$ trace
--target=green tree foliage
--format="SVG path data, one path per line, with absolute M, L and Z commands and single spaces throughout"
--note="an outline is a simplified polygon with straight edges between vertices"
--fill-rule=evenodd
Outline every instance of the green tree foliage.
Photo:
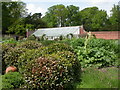
M 65 26 L 65 22 L 67 15 L 68 11 L 67 13 L 67 10 L 64 5 L 60 4 L 61 5 L 55 5 L 49 8 L 48 7 L 48 12 L 46 12 L 46 14 L 43 18 L 44 21 L 48 22 L 48 26 L 51 27 L 61 26 Z
M 82 25 L 82 24 L 84 25 L 86 30 L 88 31 L 90 30 L 94 31 L 98 30 L 106 25 L 107 21 L 107 14 L 105 10 L 100 10 L 96 7 L 92 7 L 86 8 L 80 11 L 79 12 L 79 7 L 72 5 L 66 6 L 65 8 L 65 6 L 61 4 L 59 5 L 55 5 L 47 9 L 49 10 L 47 11 L 45 17 L 44 15 L 43 20 L 47 22 L 49 27 L 65 26 L 73 26 Z
M 7 31 L 9 26 L 10 26 L 17 20 L 22 17 L 26 15 L 26 4 L 22 2 L 2 2 L 2 27 L 3 31 L 2 29 L 3 33 L 7 33 L 5 32 Z
M 107 15 L 106 11 L 102 10 L 100 10 L 96 7 L 88 7 L 90 8 L 86 8 L 82 10 L 79 12 L 81 16 L 81 21 L 87 31 L 95 31 L 100 29 L 101 27 L 105 26 L 107 19 Z
M 23 35 L 24 36 L 26 32 L 26 30 L 27 28 L 30 32 L 30 30 L 34 30 L 34 25 L 30 24 L 25 24 L 25 19 L 23 18 L 21 18 L 17 20 L 10 26 L 9 26 L 7 31 L 6 32 L 10 34 Z
M 79 24 L 80 26 L 79 20 L 80 20 L 79 16 L 80 17 L 79 13 L 78 15 L 79 9 L 80 8 L 73 5 L 70 5 L 66 7 L 64 5 L 60 4 L 61 5 L 55 5 L 47 9 L 49 10 L 46 12 L 46 14 L 42 19 L 47 22 L 48 26 L 50 27 L 65 26 L 74 26 Z
M 80 22 L 81 17 L 80 19 L 80 16 L 78 12 L 79 12 L 79 7 L 73 6 L 75 5 L 71 5 L 66 7 L 68 14 L 67 15 L 66 26 L 71 26 L 80 25 L 79 20 Z
M 102 30 L 115 31 L 120 31 L 120 6 L 118 5 L 114 5 L 112 9 L 111 10 L 111 14 L 107 21 L 107 23 L 103 28 L 99 29 Z
M 7 33 L 9 33 L 19 35 L 25 35 L 26 31 L 27 28 L 29 31 L 43 27 L 47 27 L 45 22 L 42 21 L 41 17 L 41 13 L 36 13 L 32 15 L 28 15 L 27 17 L 20 18 L 14 22 L 11 26 L 8 27 L 8 29 Z
M 119 27 L 120 29 L 120 6 L 118 5 L 114 5 L 111 11 L 111 15 L 109 19 L 110 21 L 110 26 L 111 24 L 113 28 L 112 29 L 120 30 Z
M 47 27 L 47 25 L 41 18 L 42 14 L 40 13 L 34 13 L 33 15 L 29 14 L 26 18 L 25 16 L 25 24 L 29 24 L 33 25 L 33 28 L 37 29 L 43 27 Z

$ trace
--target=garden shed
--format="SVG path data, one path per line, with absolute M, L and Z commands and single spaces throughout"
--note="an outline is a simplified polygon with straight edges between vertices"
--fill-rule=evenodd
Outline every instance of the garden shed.
M 53 40 L 60 37 L 61 36 L 66 37 L 67 35 L 71 35 L 71 34 L 76 37 L 78 37 L 82 32 L 86 32 L 85 31 L 83 28 L 83 26 L 73 26 L 69 27 L 64 27 L 50 28 L 44 28 L 36 30 L 33 34 L 33 35 L 37 37 L 43 37 L 41 36 L 46 35 L 44 36 L 50 40 Z M 82 31 L 81 32 L 81 30 L 82 30 Z

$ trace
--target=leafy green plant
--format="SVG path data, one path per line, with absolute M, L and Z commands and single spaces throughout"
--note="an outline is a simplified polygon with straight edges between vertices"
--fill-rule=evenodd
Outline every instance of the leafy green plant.
M 89 35 L 88 38 L 85 39 L 84 44 L 82 47 L 80 43 L 80 46 L 79 44 L 77 45 L 76 43 L 76 47 L 72 46 L 75 48 L 75 52 L 77 53 L 79 61 L 80 61 L 82 67 L 90 67 L 94 65 L 98 67 L 99 68 L 110 66 L 116 65 L 117 55 L 115 54 L 117 47 L 115 43 L 112 43 L 115 41 L 109 40 L 97 39 L 91 38 Z M 79 42 L 79 39 L 78 40 Z
M 96 48 L 98 47 L 94 48 L 89 48 L 85 49 L 84 47 L 78 47 L 78 49 L 76 49 L 76 50 L 78 57 L 78 58 L 80 62 L 82 67 L 86 67 L 97 66 L 99 68 L 110 66 L 116 65 L 115 64 L 115 63 L 117 59 L 117 57 L 114 52 L 108 52 L 110 51 L 103 49 L 105 48 Z
M 81 74 L 81 66 L 77 58 L 77 57 L 76 53 L 75 53 L 68 51 L 61 51 L 53 54 L 56 54 L 61 57 L 66 58 L 68 62 L 72 64 L 72 68 L 68 70 L 70 70 L 70 72 L 69 74 L 72 74 L 73 73 L 74 80 L 75 82 L 80 80 L 80 78 L 79 78 Z M 71 72 L 72 69 L 74 71 Z
M 24 81 L 21 74 L 18 72 L 9 72 L 8 74 L 2 75 L 2 89 L 9 89 L 13 88 L 13 89 L 21 87 L 19 86 L 21 85 L 25 82 Z
M 17 42 L 14 38 L 10 38 L 3 41 L 5 42 L 3 43 L 8 44 L 16 44 Z
M 52 88 L 56 87 L 54 88 L 60 88 L 58 87 L 59 86 L 61 87 L 61 84 L 63 88 L 64 85 L 64 88 L 69 86 L 70 88 L 71 82 L 76 81 L 77 81 L 79 76 L 80 76 L 80 66 L 79 62 L 76 57 L 76 55 L 73 50 L 72 48 L 65 44 L 61 43 L 54 43 L 56 44 L 52 44 L 46 47 L 39 47 L 41 48 L 34 50 L 36 49 L 29 50 L 20 56 L 18 60 L 19 68 L 20 73 L 24 74 L 22 75 L 27 75 L 24 77 L 27 77 L 28 82 L 26 82 L 27 84 L 23 87 L 38 88 Z M 52 63 L 53 61 L 57 62 L 57 68 L 62 67 L 64 67 L 62 68 L 68 71 L 64 71 L 64 73 L 65 77 L 59 77 L 59 79 L 58 81 L 54 80 L 54 78 L 46 78 L 43 82 L 41 81 L 41 84 L 39 80 L 43 80 L 43 78 L 39 76 L 42 74 L 38 73 L 33 73 L 31 72 L 33 67 L 35 67 L 39 69 L 39 70 L 35 71 L 37 72 L 41 71 L 41 68 L 45 66 L 49 68 L 54 66 L 49 65 L 51 61 Z M 45 61 L 46 63 L 42 65 L 43 64 L 38 63 L 38 61 L 36 64 L 36 60 L 39 59 L 39 57 L 42 57 Z M 57 73 L 52 73 L 54 77 L 58 75 L 59 75 L 59 69 L 55 72 Z M 37 77 L 39 78 L 34 81 L 35 80 L 33 80 L 31 75 L 34 74 L 32 75 Z M 52 83 L 52 87 L 51 84 L 52 80 L 53 82 L 55 81 L 55 83 Z M 50 81 L 46 81 L 46 79 L 50 79 Z M 50 73 L 46 71 L 48 75 Z M 48 83 L 47 87 L 46 84 L 46 83 Z M 54 85 L 58 85 L 57 87 Z M 39 61 L 40 63 L 40 60 L 43 61 L 40 59 Z M 44 75 L 47 77 L 46 74 Z M 53 72 L 55 71 L 54 69 Z M 38 83 L 39 85 L 36 84 Z M 29 81 L 30 83 L 28 83 Z
M 80 47 L 84 46 L 84 43 L 85 39 L 84 38 L 81 38 L 77 39 L 72 39 L 71 43 L 70 44 L 75 50 L 79 45 Z
M 118 52 L 118 45 L 114 40 L 110 40 L 98 39 L 94 39 L 90 40 L 90 41 L 88 45 L 88 46 L 92 48 L 96 47 L 101 48 L 102 47 L 107 50 L 112 51 Z
M 3 57 L 4 55 L 10 48 L 14 48 L 16 45 L 16 43 L 2 43 L 1 45 L 2 47 L 2 49 Z

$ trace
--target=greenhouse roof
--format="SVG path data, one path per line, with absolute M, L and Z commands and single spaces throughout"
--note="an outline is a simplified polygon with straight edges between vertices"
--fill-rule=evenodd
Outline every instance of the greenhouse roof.
M 66 35 L 71 33 L 74 34 L 79 34 L 80 26 L 74 26 L 70 27 L 66 27 L 52 28 L 47 28 L 39 29 L 32 34 L 38 37 L 42 36 L 44 34 L 47 36 L 60 36 L 61 35 L 66 36 Z

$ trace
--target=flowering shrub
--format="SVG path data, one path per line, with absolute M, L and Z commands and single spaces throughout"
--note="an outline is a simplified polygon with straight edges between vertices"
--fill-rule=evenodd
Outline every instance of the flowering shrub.
M 45 89 L 54 88 L 65 88 L 69 86 L 71 82 L 72 82 L 79 79 L 78 75 L 80 75 L 80 65 L 76 57 L 76 55 L 72 49 L 72 48 L 68 46 L 65 44 L 59 43 L 51 44 L 51 45 L 47 47 L 42 47 L 38 49 L 29 50 L 20 56 L 18 62 L 19 70 L 24 76 L 25 74 L 26 85 L 22 86 L 25 88 L 41 88 Z M 60 68 L 64 69 L 63 70 L 63 73 L 61 74 Z M 47 67 L 45 69 L 46 72 L 44 73 L 43 67 Z M 52 77 L 48 77 L 51 73 L 52 75 Z M 53 63 L 54 61 L 56 66 L 53 65 Z M 40 75 L 44 75 L 44 77 L 42 76 Z M 57 78 L 59 79 L 55 79 L 55 77 Z M 50 68 L 50 73 L 49 71 Z M 42 71 L 43 69 L 43 73 Z M 41 70 L 41 74 L 40 72 Z M 63 76 L 60 76 L 61 75 Z
M 68 87 L 67 85 L 73 82 L 74 79 L 73 74 L 74 76 L 74 71 L 72 66 L 72 62 L 71 64 L 70 61 L 65 58 L 62 57 L 57 55 L 58 54 L 50 54 L 52 55 L 48 55 L 44 57 L 39 57 L 38 59 L 32 60 L 28 63 L 26 65 L 24 68 L 24 72 L 23 72 L 26 82 L 26 84 L 22 87 L 27 88 L 34 88 L 41 89 L 39 88 L 46 89 L 60 89 Z

